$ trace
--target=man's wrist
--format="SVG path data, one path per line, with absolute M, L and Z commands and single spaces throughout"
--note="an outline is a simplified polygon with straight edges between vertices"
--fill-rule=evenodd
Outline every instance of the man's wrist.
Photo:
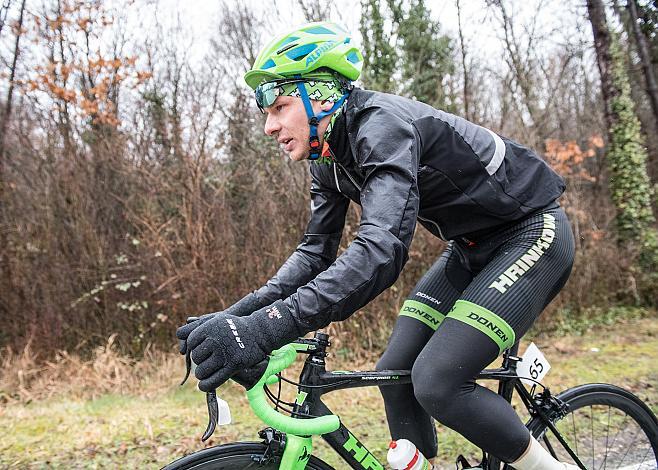
M 247 316 L 260 309 L 264 307 L 253 291 L 245 296 L 237 302 L 225 310 L 224 313 L 225 313 L 239 317 Z

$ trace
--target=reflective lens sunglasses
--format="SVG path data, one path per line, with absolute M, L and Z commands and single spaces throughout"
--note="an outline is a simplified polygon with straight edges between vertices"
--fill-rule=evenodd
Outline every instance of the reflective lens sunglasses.
M 257 104 L 261 112 L 264 112 L 264 109 L 273 105 L 277 97 L 280 96 L 283 92 L 282 86 L 294 83 L 303 82 L 306 80 L 297 79 L 292 80 L 287 80 L 268 82 L 258 86 L 255 91 L 255 96 Z

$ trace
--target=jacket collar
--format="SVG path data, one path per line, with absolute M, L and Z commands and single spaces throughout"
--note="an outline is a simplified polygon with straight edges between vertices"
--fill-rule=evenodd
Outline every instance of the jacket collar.
M 351 95 L 347 102 L 345 110 L 337 117 L 327 141 L 333 155 L 339 162 L 344 164 L 351 159 L 351 151 L 348 132 L 347 131 L 347 115 L 350 109 Z

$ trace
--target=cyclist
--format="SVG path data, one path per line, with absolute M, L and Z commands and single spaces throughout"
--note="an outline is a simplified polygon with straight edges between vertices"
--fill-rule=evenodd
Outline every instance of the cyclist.
M 568 220 L 556 201 L 566 188 L 562 179 L 530 149 L 471 122 L 411 99 L 357 88 L 351 83 L 359 77 L 363 59 L 346 30 L 334 23 L 310 23 L 277 37 L 265 46 L 244 78 L 254 91 L 258 107 L 267 115 L 264 132 L 278 141 L 293 161 L 311 159 L 311 218 L 301 243 L 271 280 L 224 311 L 206 315 L 176 331 L 183 352 L 190 351 L 201 391 L 214 390 L 240 369 L 259 363 L 269 352 L 311 331 L 345 319 L 394 283 L 406 262 L 417 222 L 436 236 L 448 241 L 448 246 L 414 288 L 403 305 L 386 350 L 377 365 L 378 369 L 412 369 L 412 385 L 381 388 L 392 438 L 409 438 L 429 459 L 437 454 L 433 417 L 483 449 L 518 469 L 566 469 L 533 439 L 512 408 L 502 397 L 475 383 L 474 377 L 526 331 L 567 280 L 573 263 L 574 243 Z M 349 201 L 360 204 L 362 212 L 358 234 L 342 256 L 336 257 Z

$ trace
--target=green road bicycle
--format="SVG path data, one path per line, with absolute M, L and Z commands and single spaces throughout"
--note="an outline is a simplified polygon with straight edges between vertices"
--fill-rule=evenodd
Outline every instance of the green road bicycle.
M 398 370 L 358 372 L 327 371 L 325 359 L 330 342 L 327 334 L 316 332 L 314 339 L 301 339 L 272 353 L 270 359 L 233 378 L 244 387 L 252 410 L 268 427 L 259 432 L 261 442 L 239 442 L 208 448 L 183 457 L 166 466 L 164 470 L 185 469 L 239 470 L 244 469 L 329 470 L 333 468 L 312 454 L 312 437 L 320 435 L 345 462 L 344 468 L 363 470 L 383 470 L 384 466 L 321 400 L 322 395 L 332 391 L 358 387 L 407 384 L 412 380 L 410 370 Z M 658 421 L 648 406 L 630 392 L 610 384 L 587 384 L 574 387 L 555 395 L 537 381 L 528 389 L 516 372 L 520 360 L 517 343 L 504 353 L 502 367 L 494 369 L 485 369 L 477 379 L 498 381 L 498 393 L 510 402 L 515 391 L 530 417 L 526 424 L 531 433 L 559 460 L 572 463 L 583 469 L 594 470 L 604 469 L 645 470 L 658 468 Z M 295 403 L 285 403 L 268 386 L 280 383 L 281 379 L 299 387 Z M 298 383 L 282 378 L 281 372 L 293 363 L 298 353 L 308 354 Z M 218 413 L 216 394 L 207 393 L 210 421 L 202 440 L 210 437 L 217 423 Z M 476 466 L 485 470 L 512 468 L 483 451 L 481 461 Z M 469 464 L 460 455 L 458 462 L 462 468 L 469 468 Z M 268 405 L 268 398 L 287 415 Z

